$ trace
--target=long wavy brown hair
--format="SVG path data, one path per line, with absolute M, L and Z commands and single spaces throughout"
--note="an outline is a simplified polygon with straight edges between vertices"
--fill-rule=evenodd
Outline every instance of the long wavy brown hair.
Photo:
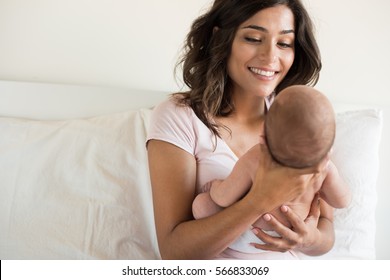
M 261 10 L 279 5 L 285 5 L 290 8 L 294 15 L 295 21 L 295 59 L 289 71 L 284 79 L 275 90 L 276 94 L 290 85 L 315 85 L 319 78 L 319 73 L 322 67 L 319 49 L 314 34 L 313 24 L 305 8 L 300 0 L 215 0 L 210 10 L 194 21 L 185 42 L 183 55 L 176 66 L 176 71 L 181 65 L 183 72 L 183 80 L 190 90 L 184 93 L 179 93 L 182 97 L 178 99 L 183 104 L 190 106 L 199 118 L 214 134 L 219 136 L 218 129 L 218 124 L 213 121 L 213 117 L 227 116 L 234 111 L 234 106 L 229 88 L 230 81 L 227 72 L 227 63 L 236 31 L 241 24 Z

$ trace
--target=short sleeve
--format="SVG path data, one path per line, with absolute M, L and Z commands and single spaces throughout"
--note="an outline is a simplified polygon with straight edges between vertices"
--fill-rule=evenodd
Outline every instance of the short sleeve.
M 195 154 L 196 139 L 194 125 L 194 111 L 189 107 L 184 105 L 178 104 L 175 101 L 174 96 L 154 107 L 151 118 L 148 131 L 147 142 L 154 139 L 164 141 L 172 144 L 184 150 L 193 155 Z

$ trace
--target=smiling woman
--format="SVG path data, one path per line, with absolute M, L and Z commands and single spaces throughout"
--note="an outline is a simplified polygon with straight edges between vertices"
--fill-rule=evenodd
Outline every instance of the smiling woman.
M 156 108 L 152 120 L 147 143 L 158 241 L 162 258 L 289 258 L 297 256 L 291 251 L 296 250 L 311 255 L 323 254 L 331 248 L 334 239 L 332 209 L 325 203 L 321 203 L 321 215 L 317 203 L 313 203 L 308 219 L 303 220 L 293 211 L 285 212 L 286 218 L 294 226 L 294 230 L 283 225 L 275 218 L 268 220 L 269 227 L 278 232 L 281 238 L 276 238 L 260 232 L 256 236 L 267 243 L 262 247 L 269 252 L 260 252 L 253 255 L 237 255 L 227 247 L 252 225 L 257 218 L 297 196 L 307 187 L 303 174 L 314 172 L 310 169 L 294 170 L 273 163 L 266 148 L 262 149 L 261 162 L 252 188 L 241 200 L 214 215 L 198 220 L 193 219 L 191 208 L 194 197 L 209 180 L 226 178 L 238 159 L 259 142 L 260 129 L 263 125 L 266 104 L 272 103 L 272 97 L 288 86 L 295 84 L 314 84 L 318 79 L 321 63 L 309 16 L 299 0 L 222 1 L 216 0 L 209 11 L 195 20 L 187 37 L 185 51 L 181 62 L 183 66 L 183 80 L 191 90 L 176 94 Z M 166 155 L 171 161 L 166 165 Z

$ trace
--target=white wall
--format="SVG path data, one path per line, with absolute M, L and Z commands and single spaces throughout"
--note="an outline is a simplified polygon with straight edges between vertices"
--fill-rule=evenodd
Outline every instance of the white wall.
M 171 90 L 177 87 L 173 77 L 173 68 L 184 37 L 193 18 L 198 15 L 200 9 L 209 1 L 157 0 L 140 1 L 136 0 L 0 0 L 0 75 L 0 79 L 70 83 L 86 85 L 97 85 Z
M 210 4 L 210 0 L 74 0 L 0 0 L 0 79 L 105 86 L 173 91 L 179 88 L 173 76 L 173 68 L 186 33 L 193 19 Z M 390 157 L 390 150 L 384 143 L 390 143 L 390 91 L 387 84 L 389 74 L 390 56 L 389 52 L 390 40 L 389 32 L 390 28 L 390 0 L 373 0 L 369 1 L 357 0 L 303 0 L 315 20 L 324 65 L 320 82 L 317 87 L 337 102 L 379 105 L 384 109 L 384 126 L 380 157 L 382 162 Z M 377 252 L 378 258 L 390 259 L 390 227 L 387 215 L 390 211 L 390 175 L 387 174 L 389 167 L 382 164 L 378 185 L 379 192 L 377 218 Z

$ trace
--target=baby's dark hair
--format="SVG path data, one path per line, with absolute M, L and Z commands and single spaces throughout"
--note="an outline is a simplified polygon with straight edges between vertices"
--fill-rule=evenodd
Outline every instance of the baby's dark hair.
M 285 89 L 277 96 L 268 113 L 265 120 L 265 134 L 270 153 L 274 160 L 282 165 L 294 168 L 305 168 L 314 166 L 324 159 L 333 145 L 335 137 L 335 115 L 331 104 L 327 98 L 321 93 L 313 88 L 306 86 L 292 86 Z

